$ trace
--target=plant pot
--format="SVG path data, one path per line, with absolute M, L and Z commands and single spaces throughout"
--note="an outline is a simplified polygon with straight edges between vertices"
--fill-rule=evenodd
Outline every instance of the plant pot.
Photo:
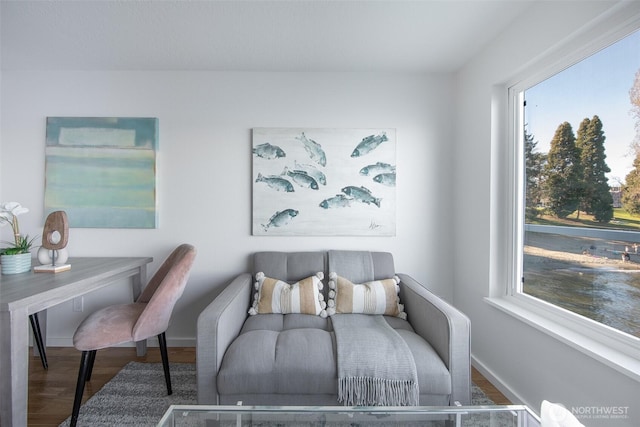
M 25 254 L 9 255 L 0 255 L 0 261 L 2 274 L 15 274 L 27 272 L 31 270 L 31 264 L 32 262 L 31 253 L 23 253 Z

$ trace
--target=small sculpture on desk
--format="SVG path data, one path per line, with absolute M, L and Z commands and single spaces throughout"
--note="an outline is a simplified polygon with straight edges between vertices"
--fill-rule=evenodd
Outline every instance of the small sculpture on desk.
M 66 212 L 62 211 L 55 211 L 48 215 L 43 230 L 42 245 L 38 252 L 38 260 L 42 265 L 34 267 L 34 272 L 44 272 L 55 273 L 68 270 L 72 267 L 66 263 L 68 256 L 66 248 L 68 241 L 68 236 L 69 230 Z

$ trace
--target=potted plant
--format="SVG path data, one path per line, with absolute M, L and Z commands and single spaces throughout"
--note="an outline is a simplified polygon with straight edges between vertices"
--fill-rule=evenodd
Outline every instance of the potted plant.
M 14 237 L 14 242 L 4 242 L 10 245 L 0 250 L 0 262 L 2 274 L 15 274 L 25 272 L 31 270 L 31 255 L 30 250 L 35 238 L 29 239 L 29 235 L 21 236 L 17 216 L 21 214 L 30 211 L 16 202 L 5 202 L 0 205 L 0 227 L 9 224 L 12 229 Z

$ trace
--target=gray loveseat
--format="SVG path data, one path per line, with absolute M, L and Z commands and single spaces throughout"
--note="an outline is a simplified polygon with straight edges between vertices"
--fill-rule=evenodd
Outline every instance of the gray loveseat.
M 405 341 L 415 361 L 419 391 L 419 405 L 436 405 L 471 404 L 470 355 L 470 323 L 466 316 L 407 275 L 395 273 L 392 254 L 383 252 L 329 251 L 325 252 L 258 252 L 253 255 L 253 272 L 238 275 L 200 314 L 197 325 L 197 387 L 199 404 L 233 405 L 240 401 L 245 405 L 339 405 L 337 390 L 338 378 L 336 340 L 331 317 L 307 314 L 266 314 L 248 315 L 254 299 L 256 274 L 261 271 L 265 276 L 292 283 L 324 271 L 323 301 L 328 301 L 330 272 L 334 272 L 356 284 L 395 277 L 399 279 L 399 297 L 408 318 L 382 316 L 386 321 Z

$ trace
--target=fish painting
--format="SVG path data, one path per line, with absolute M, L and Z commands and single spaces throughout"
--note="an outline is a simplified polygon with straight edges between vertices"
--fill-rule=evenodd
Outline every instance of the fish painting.
M 319 188 L 317 181 L 312 177 L 308 175 L 305 171 L 301 171 L 297 170 L 292 171 L 287 168 L 286 167 L 282 174 L 289 176 L 295 182 L 302 187 L 306 188 L 310 188 L 314 190 L 318 190 Z
M 296 217 L 299 213 L 299 211 L 292 209 L 286 209 L 282 211 L 278 211 L 272 216 L 267 224 L 261 224 L 265 232 L 271 227 L 280 227 L 284 226 L 288 224 L 292 218 Z
M 351 155 L 352 158 L 360 157 L 365 155 L 376 149 L 380 144 L 388 140 L 385 132 L 380 133 L 382 134 L 376 135 L 371 135 L 364 138 L 362 140 L 353 151 Z
M 311 139 L 307 138 L 303 131 L 300 136 L 295 138 L 303 144 L 306 151 L 309 155 L 311 159 L 322 166 L 326 166 L 326 155 L 322 148 L 320 144 L 315 141 Z
M 319 169 L 312 165 L 304 164 L 300 164 L 295 160 L 295 169 L 298 170 L 305 171 L 308 175 L 313 177 L 318 183 L 326 186 L 327 184 L 326 175 Z
M 396 183 L 396 176 L 395 172 L 393 173 L 384 173 L 376 175 L 373 179 L 374 181 L 383 185 L 391 187 L 395 187 Z
M 356 201 L 367 204 L 374 204 L 378 207 L 382 206 L 381 205 L 381 199 L 373 196 L 370 190 L 363 186 L 359 187 L 353 186 L 346 186 L 341 191 L 347 195 L 352 197 Z
M 265 159 L 270 160 L 278 158 L 286 157 L 286 153 L 279 146 L 273 145 L 267 142 L 259 145 L 252 149 L 253 153 L 258 156 Z
M 338 194 L 335 196 L 324 200 L 318 205 L 324 209 L 337 208 L 350 207 L 353 198 L 348 197 L 343 194 Z
M 263 182 L 273 189 L 277 191 L 290 192 L 294 192 L 294 188 L 292 184 L 287 180 L 279 176 L 263 176 L 260 172 L 255 182 Z
M 382 173 L 391 173 L 396 171 L 396 167 L 390 164 L 381 162 L 376 162 L 378 163 L 368 165 L 362 168 L 359 172 L 360 175 L 367 176 L 375 176 Z

